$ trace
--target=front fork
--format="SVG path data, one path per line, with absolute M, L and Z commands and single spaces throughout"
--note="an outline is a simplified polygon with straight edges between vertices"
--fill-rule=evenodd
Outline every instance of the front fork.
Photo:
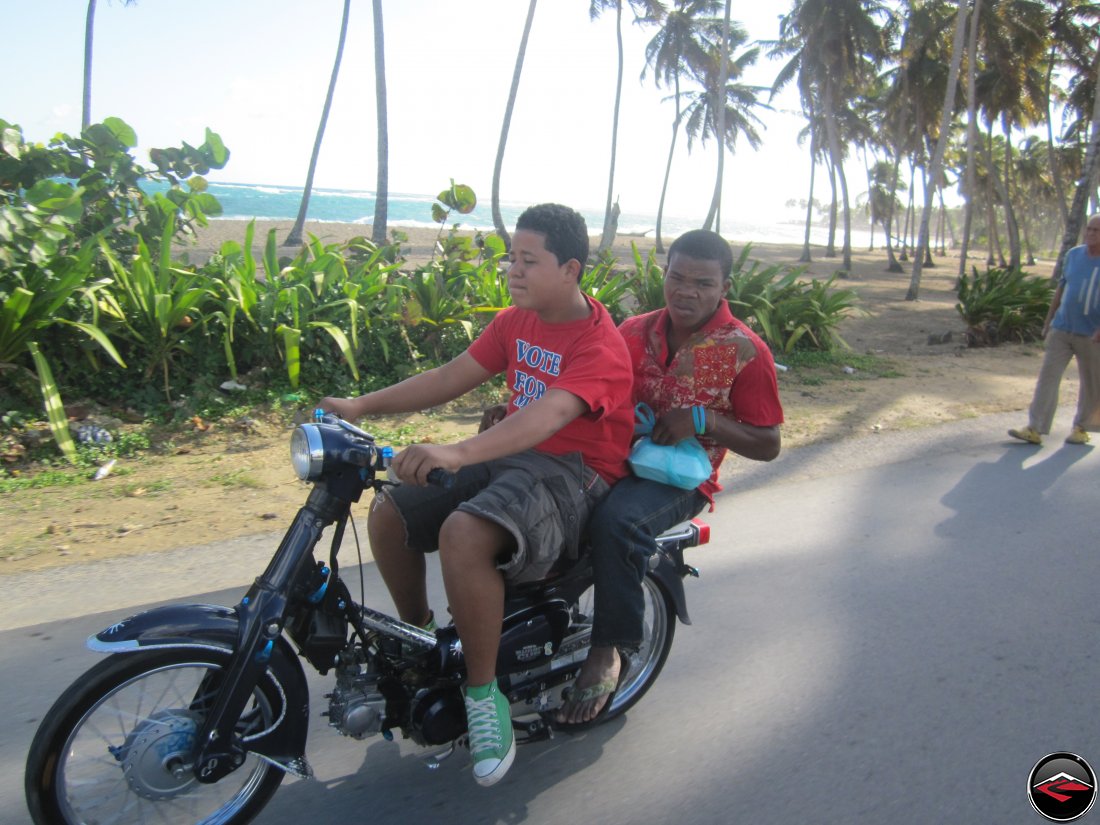
M 244 763 L 245 751 L 236 737 L 235 728 L 256 685 L 268 666 L 275 644 L 282 633 L 292 586 L 303 576 L 303 568 L 311 563 L 314 549 L 327 525 L 338 521 L 338 531 L 334 541 L 338 541 L 350 509 L 350 503 L 333 496 L 321 486 L 316 486 L 311 492 L 305 506 L 300 509 L 263 575 L 256 579 L 236 608 L 238 616 L 238 639 L 211 708 L 198 732 L 193 753 L 194 775 L 202 783 L 215 783 Z

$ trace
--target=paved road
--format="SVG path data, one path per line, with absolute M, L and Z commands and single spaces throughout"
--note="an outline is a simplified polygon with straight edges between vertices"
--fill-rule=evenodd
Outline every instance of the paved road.
M 694 626 L 680 628 L 668 666 L 652 693 L 626 717 L 589 733 L 522 748 L 512 773 L 493 791 L 475 787 L 462 754 L 430 774 L 408 743 L 350 743 L 315 721 L 308 752 L 319 779 L 286 783 L 258 823 L 547 823 L 919 823 L 1041 823 L 1025 798 L 1028 773 L 1037 759 L 1057 749 L 1078 752 L 1100 769 L 1100 732 L 1093 718 L 1100 663 L 1093 650 L 1100 610 L 1096 595 L 1100 550 L 1096 527 L 1100 458 L 1094 448 L 1064 447 L 1058 438 L 1040 449 L 1010 442 L 1001 434 L 1019 415 L 990 417 L 912 433 L 886 434 L 789 452 L 770 465 L 742 465 L 713 515 L 713 543 L 688 557 L 703 573 L 687 585 Z M 56 694 L 96 658 L 79 647 L 83 637 L 145 602 L 219 589 L 192 599 L 232 603 L 271 550 L 267 541 L 149 560 L 4 579 L 0 617 L 0 701 L 10 717 L 1 734 L 0 825 L 23 823 L 21 769 L 32 730 Z M 186 558 L 193 572 L 152 572 Z M 315 711 L 321 711 L 323 682 L 313 681 Z M 202 576 L 211 559 L 219 559 L 215 574 Z

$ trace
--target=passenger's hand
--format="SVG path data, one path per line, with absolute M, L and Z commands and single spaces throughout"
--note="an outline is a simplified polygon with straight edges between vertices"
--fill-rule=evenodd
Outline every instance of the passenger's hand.
M 359 406 L 356 402 L 356 399 L 325 397 L 318 402 L 317 407 L 327 412 L 335 413 L 345 420 L 353 422 L 363 415 L 359 410 Z
M 440 468 L 453 473 L 460 469 L 462 462 L 458 451 L 455 445 L 414 444 L 397 454 L 392 461 L 390 468 L 402 482 L 422 486 L 427 485 L 427 475 L 433 468 Z
M 651 440 L 658 445 L 672 445 L 696 434 L 692 410 L 690 407 L 668 410 L 656 423 L 650 436 Z
M 484 410 L 478 429 L 479 433 L 484 432 L 504 419 L 507 412 L 507 406 L 503 404 L 499 404 L 490 407 Z

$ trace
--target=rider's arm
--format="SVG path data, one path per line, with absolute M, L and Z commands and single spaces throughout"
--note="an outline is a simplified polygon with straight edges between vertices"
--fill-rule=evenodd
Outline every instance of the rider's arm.
M 355 420 L 369 414 L 383 414 L 418 411 L 453 400 L 480 385 L 491 377 L 491 373 L 466 351 L 442 366 L 416 375 L 389 387 L 351 399 L 323 398 L 319 404 L 322 409 L 335 412 L 345 419 Z
M 735 453 L 753 460 L 770 461 L 779 454 L 781 445 L 780 428 L 776 426 L 761 427 L 740 422 L 725 416 L 716 410 L 708 408 L 704 411 L 706 425 L 704 435 Z M 696 434 L 692 408 L 687 407 L 669 410 L 657 422 L 650 436 L 656 444 L 669 445 Z
M 424 484 L 429 470 L 438 467 L 452 472 L 464 466 L 507 456 L 537 446 L 577 417 L 588 411 L 587 403 L 570 392 L 551 388 L 537 401 L 505 418 L 497 424 L 475 436 L 458 443 L 448 445 L 414 444 L 397 455 L 392 466 L 402 480 Z
M 730 419 L 713 410 L 706 410 L 706 426 L 705 435 L 733 452 L 750 459 L 762 461 L 770 461 L 779 455 L 781 445 L 781 435 L 779 426 L 761 427 L 747 424 Z

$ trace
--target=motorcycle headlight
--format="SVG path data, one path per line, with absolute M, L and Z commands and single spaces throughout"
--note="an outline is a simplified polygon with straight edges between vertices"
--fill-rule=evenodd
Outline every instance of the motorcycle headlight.
M 321 433 L 315 425 L 309 424 L 301 424 L 292 432 L 290 448 L 292 466 L 297 477 L 304 481 L 312 481 L 319 477 L 323 469 L 324 451 Z

